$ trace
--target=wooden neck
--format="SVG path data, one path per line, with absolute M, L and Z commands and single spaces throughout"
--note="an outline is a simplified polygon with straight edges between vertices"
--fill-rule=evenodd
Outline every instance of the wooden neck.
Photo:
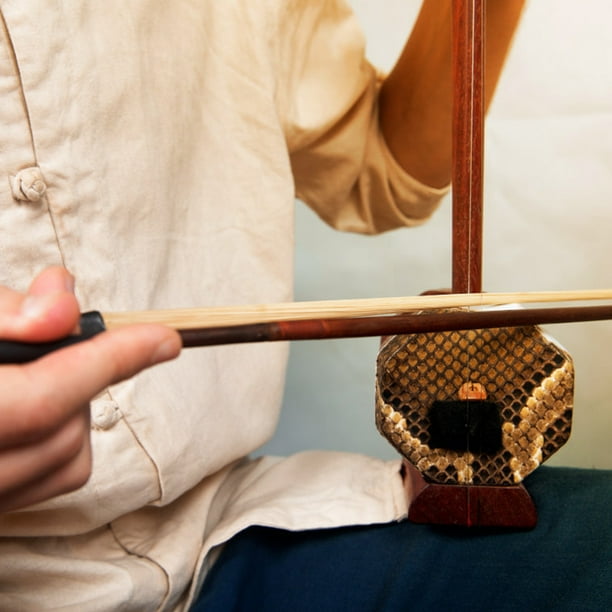
M 453 160 L 452 183 L 452 221 L 453 231 L 452 254 L 452 288 L 455 293 L 482 292 L 482 238 L 484 105 L 484 0 L 453 0 L 453 44 L 452 63 L 453 85 L 453 129 L 452 142 Z

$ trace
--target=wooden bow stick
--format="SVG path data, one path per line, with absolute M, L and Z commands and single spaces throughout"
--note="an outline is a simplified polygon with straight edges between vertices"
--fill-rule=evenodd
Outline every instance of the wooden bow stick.
M 501 293 L 430 295 L 407 298 L 396 298 L 287 303 L 249 306 L 109 313 L 90 312 L 83 315 L 81 321 L 81 333 L 56 342 L 40 344 L 30 344 L 15 342 L 0 342 L 0 363 L 22 363 L 36 359 L 49 352 L 89 338 L 105 330 L 138 323 L 156 323 L 173 327 L 180 332 L 185 347 L 192 347 L 236 343 L 289 340 L 306 340 L 390 335 L 448 330 L 475 329 L 486 327 L 503 327 L 612 319 L 612 304 L 566 306 L 572 302 L 612 302 L 612 290 L 596 291 Z M 508 307 L 509 304 L 528 304 L 563 303 L 563 307 L 534 308 Z M 479 310 L 456 310 L 467 306 L 478 306 Z M 484 306 L 503 306 L 503 308 L 483 309 Z
M 157 323 L 180 329 L 190 329 L 272 322 L 284 322 L 320 319 L 354 319 L 364 317 L 378 317 L 425 311 L 467 307 L 506 306 L 514 304 L 559 303 L 612 300 L 612 290 L 581 290 L 575 291 L 549 291 L 506 293 L 484 293 L 429 295 L 406 297 L 375 298 L 321 301 L 297 302 L 235 306 L 104 313 L 103 317 L 108 329 L 136 323 Z M 503 323 L 504 315 L 500 315 L 500 322 Z

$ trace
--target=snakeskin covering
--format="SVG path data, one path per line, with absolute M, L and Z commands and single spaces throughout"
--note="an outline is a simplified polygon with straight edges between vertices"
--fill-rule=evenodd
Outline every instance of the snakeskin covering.
M 426 481 L 442 484 L 507 485 L 518 484 L 565 443 L 570 436 L 573 402 L 574 375 L 571 357 L 536 326 L 427 333 L 391 337 L 382 345 L 377 359 L 376 406 L 375 416 L 378 429 L 400 453 L 418 469 Z M 466 382 L 477 382 L 484 386 L 488 399 L 499 407 L 501 418 L 501 448 L 490 454 L 430 447 L 430 426 L 429 411 L 433 401 L 456 400 L 459 388 Z

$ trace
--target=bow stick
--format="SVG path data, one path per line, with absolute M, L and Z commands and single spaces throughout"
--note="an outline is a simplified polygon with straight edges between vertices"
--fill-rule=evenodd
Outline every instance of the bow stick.
M 289 340 L 307 340 L 375 336 L 493 327 L 503 327 L 612 319 L 612 304 L 566 306 L 572 302 L 591 302 L 612 301 L 612 290 L 595 291 L 500 293 L 426 295 L 407 298 L 397 298 L 284 303 L 252 306 L 164 310 L 106 313 L 92 312 L 81 315 L 80 333 L 55 342 L 35 344 L 4 341 L 0 343 L 0 363 L 21 363 L 33 360 L 53 351 L 87 339 L 105 330 L 138 323 L 157 323 L 178 329 L 185 347 L 209 346 L 221 344 Z M 563 303 L 565 307 L 527 308 L 507 305 Z M 468 306 L 478 306 L 478 310 L 455 310 Z M 483 310 L 485 306 L 504 307 Z

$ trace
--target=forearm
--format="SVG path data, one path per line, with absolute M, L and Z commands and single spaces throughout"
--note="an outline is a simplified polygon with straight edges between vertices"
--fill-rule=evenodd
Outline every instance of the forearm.
M 451 128 L 452 106 L 451 51 L 451 0 L 425 0 L 411 35 L 396 65 L 383 84 L 380 96 L 380 123 L 387 145 L 401 166 L 418 180 L 434 187 L 443 187 L 449 183 L 451 176 Z M 485 109 L 489 105 L 502 70 L 504 60 L 520 17 L 525 0 L 488 0 L 486 5 L 485 92 Z

